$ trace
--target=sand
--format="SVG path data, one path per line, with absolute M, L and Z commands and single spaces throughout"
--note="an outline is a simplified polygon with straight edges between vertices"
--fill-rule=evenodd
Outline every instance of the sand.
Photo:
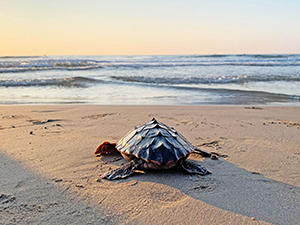
M 60 106 L 0 106 L 0 224 L 283 224 L 300 224 L 300 107 L 289 107 L 199 106 L 111 106 L 62 105 Z M 149 121 L 153 117 L 175 128 L 196 146 L 204 150 L 228 155 L 228 157 L 217 160 L 203 159 L 196 155 L 191 155 L 190 159 L 197 160 L 213 173 L 207 176 L 190 175 L 175 171 L 148 172 L 135 175 L 124 180 L 110 181 L 98 179 L 101 174 L 126 162 L 116 154 L 105 157 L 95 157 L 93 154 L 98 144 L 105 140 L 115 142 L 135 126 Z

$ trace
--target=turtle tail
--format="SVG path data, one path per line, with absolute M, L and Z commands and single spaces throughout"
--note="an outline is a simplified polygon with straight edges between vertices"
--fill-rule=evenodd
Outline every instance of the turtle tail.
M 94 154 L 97 156 L 102 155 L 107 155 L 118 150 L 116 148 L 116 143 L 103 142 L 103 143 L 99 145 Z

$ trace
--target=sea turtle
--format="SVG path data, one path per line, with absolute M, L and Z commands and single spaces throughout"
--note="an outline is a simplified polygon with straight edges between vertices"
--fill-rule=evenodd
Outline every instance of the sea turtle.
M 96 149 L 95 154 L 96 156 L 109 154 L 115 151 L 119 151 L 124 158 L 131 161 L 130 162 L 116 169 L 106 173 L 101 177 L 110 180 L 128 177 L 137 170 L 152 169 L 168 169 L 176 167 L 180 168 L 189 173 L 204 175 L 210 174 L 210 172 L 195 162 L 186 159 L 190 153 L 195 152 L 203 156 L 208 157 L 212 154 L 197 149 L 179 133 L 174 129 L 160 122 L 158 122 L 154 117 L 151 121 L 132 130 L 126 135 L 116 144 L 114 143 L 104 142 Z

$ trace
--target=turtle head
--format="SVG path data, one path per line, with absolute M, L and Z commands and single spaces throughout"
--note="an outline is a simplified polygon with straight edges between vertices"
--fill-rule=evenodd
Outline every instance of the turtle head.
M 117 150 L 116 147 L 116 143 L 103 142 L 103 143 L 99 145 L 94 154 L 97 156 L 102 155 L 107 155 Z

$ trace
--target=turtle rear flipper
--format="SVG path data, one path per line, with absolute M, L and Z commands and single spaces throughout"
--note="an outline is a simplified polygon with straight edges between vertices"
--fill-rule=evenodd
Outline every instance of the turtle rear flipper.
M 103 175 L 102 174 L 101 178 L 111 180 L 119 179 L 128 177 L 129 176 L 134 173 L 136 169 L 140 166 L 140 162 L 137 160 L 133 160 L 116 169 L 109 171 Z
M 180 165 L 183 170 L 189 173 L 193 174 L 206 175 L 211 174 L 211 172 L 210 172 L 205 168 L 200 165 L 199 164 L 189 160 L 182 160 L 179 165 Z

